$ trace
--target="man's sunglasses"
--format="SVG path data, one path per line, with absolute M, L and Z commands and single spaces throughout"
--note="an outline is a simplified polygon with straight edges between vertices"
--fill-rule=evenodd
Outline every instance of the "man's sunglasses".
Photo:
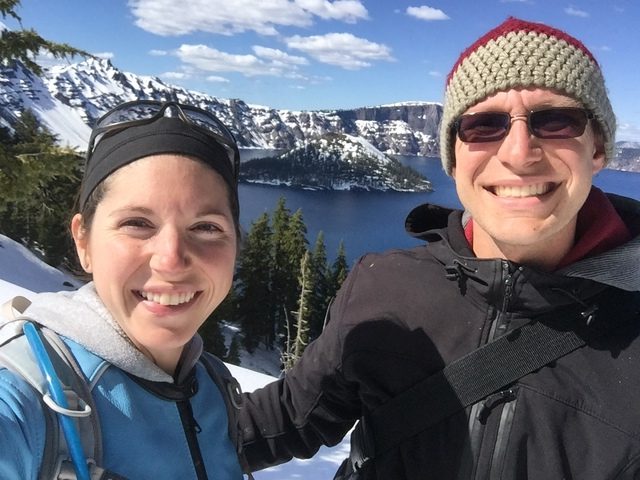
M 96 123 L 89 140 L 86 157 L 88 163 L 97 145 L 105 135 L 136 126 L 151 123 L 164 116 L 178 118 L 214 139 L 226 151 L 236 182 L 238 177 L 240 158 L 239 153 L 235 139 L 230 131 L 216 116 L 209 112 L 199 108 L 171 101 L 165 102 L 150 100 L 139 100 L 124 103 L 105 113 Z
M 593 113 L 581 108 L 561 107 L 531 111 L 525 114 L 511 115 L 505 112 L 479 112 L 460 115 L 454 123 L 453 127 L 460 140 L 467 143 L 482 143 L 498 141 L 506 137 L 511 127 L 512 119 L 526 118 L 529 132 L 536 137 L 542 139 L 565 139 L 579 137 L 584 133 L 588 121 L 594 118 Z

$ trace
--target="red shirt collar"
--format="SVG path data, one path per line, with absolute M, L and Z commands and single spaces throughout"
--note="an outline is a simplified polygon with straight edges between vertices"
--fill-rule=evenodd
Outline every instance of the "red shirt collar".
M 606 195 L 598 188 L 593 186 L 585 202 L 578 214 L 576 230 L 576 241 L 573 247 L 555 268 L 559 269 L 584 258 L 595 255 L 612 249 L 627 242 L 631 239 L 631 233 L 619 215 Z M 464 227 L 465 236 L 469 245 L 473 247 L 473 218 Z

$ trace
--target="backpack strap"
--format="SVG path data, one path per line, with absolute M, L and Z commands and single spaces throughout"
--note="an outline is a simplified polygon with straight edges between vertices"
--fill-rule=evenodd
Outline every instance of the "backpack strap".
M 22 315 L 31 302 L 24 297 L 15 297 L 2 305 L 2 315 L 10 321 L 0 327 L 0 367 L 4 367 L 20 376 L 41 395 L 46 430 L 44 451 L 39 476 L 39 480 L 71 480 L 77 477 L 70 458 L 69 448 L 61 429 L 58 416 L 60 409 L 49 397 L 47 383 L 30 346 L 23 332 L 23 327 L 27 321 L 34 322 Z M 63 341 L 54 331 L 39 326 L 38 333 L 47 354 L 61 383 L 68 405 L 68 410 L 63 413 L 71 414 L 80 433 L 82 448 L 89 464 L 89 472 L 91 480 L 119 480 L 123 478 L 101 468 L 102 460 L 102 441 L 99 420 L 88 382 L 74 356 Z
M 488 343 L 447 365 L 443 369 L 389 400 L 362 418 L 353 433 L 349 463 L 352 471 L 358 471 L 369 461 L 452 415 L 504 388 L 521 378 L 582 347 L 586 344 L 640 317 L 640 292 L 627 292 L 618 290 L 604 298 L 599 306 L 580 308 L 577 321 L 575 309 L 572 313 L 566 311 L 535 320 Z M 593 322 L 596 312 L 608 316 L 600 321 Z
M 209 375 L 214 381 L 221 392 L 224 399 L 228 417 L 228 428 L 229 436 L 236 449 L 242 470 L 247 475 L 250 480 L 254 478 L 252 475 L 242 449 L 242 432 L 238 425 L 238 412 L 243 406 L 244 400 L 240 384 L 233 376 L 224 362 L 217 357 L 207 352 L 203 352 L 200 359 Z

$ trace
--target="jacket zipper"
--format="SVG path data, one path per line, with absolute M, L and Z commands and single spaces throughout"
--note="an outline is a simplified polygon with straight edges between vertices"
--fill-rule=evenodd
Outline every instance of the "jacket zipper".
M 507 391 L 510 395 L 505 398 L 506 403 L 503 405 L 493 454 L 491 464 L 489 475 L 489 480 L 500 480 L 502 472 L 506 451 L 506 447 L 513 420 L 517 399 L 515 391 L 511 389 Z
M 476 404 L 472 407 L 469 421 L 470 451 L 473 464 L 470 474 L 467 478 L 499 478 L 506 447 L 506 441 L 511 428 L 516 396 L 511 389 L 495 394 Z M 485 423 L 482 417 L 491 413 L 491 410 L 500 404 L 504 404 L 502 410 L 492 457 L 489 467 L 489 477 L 479 474 L 478 469 L 478 463 L 485 432 Z M 509 323 L 502 312 L 506 312 L 512 298 L 514 278 L 510 270 L 509 262 L 501 260 L 503 295 L 502 308 L 495 313 L 492 325 L 487 339 L 487 343 L 507 333 Z M 493 404 L 496 398 L 500 399 L 497 404 Z
M 503 404 L 498 427 L 493 452 L 489 469 L 489 474 L 488 478 L 491 480 L 499 480 L 502 473 L 508 439 L 511 429 L 517 401 L 517 388 L 510 388 L 495 395 L 499 395 L 499 402 Z M 513 275 L 510 270 L 508 262 L 502 260 L 502 266 L 504 274 L 504 286 L 505 284 L 502 312 L 506 312 L 512 297 L 514 280 Z M 502 321 L 498 327 L 496 333 L 498 337 L 506 333 L 508 329 L 508 322 Z M 518 271 L 523 268 L 519 267 Z
M 197 433 L 201 430 L 193 415 L 193 411 L 189 400 L 181 400 L 177 402 L 178 410 L 189 448 L 197 479 L 200 480 L 208 480 L 205 466 L 197 438 Z

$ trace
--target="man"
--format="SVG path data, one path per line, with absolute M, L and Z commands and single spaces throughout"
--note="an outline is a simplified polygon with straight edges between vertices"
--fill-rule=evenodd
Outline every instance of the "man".
M 592 186 L 592 178 L 614 155 L 615 120 L 597 61 L 580 41 L 552 27 L 510 18 L 471 45 L 456 62 L 447 80 L 441 136 L 442 165 L 454 179 L 464 212 L 428 205 L 416 208 L 407 219 L 408 230 L 429 243 L 414 249 L 367 255 L 354 267 L 331 308 L 329 325 L 284 379 L 248 396 L 244 418 L 245 454 L 255 468 L 313 454 L 321 444 L 335 445 L 360 417 L 365 422 L 352 433 L 352 459 L 342 466 L 337 478 L 394 480 L 409 479 L 628 479 L 640 477 L 640 297 L 640 204 L 632 200 L 605 194 Z M 479 347 L 504 338 L 510 340 L 536 323 L 548 325 L 554 330 L 575 332 L 586 344 L 517 378 L 467 406 L 445 387 L 404 405 L 393 403 L 404 392 Z M 452 399 L 460 403 L 436 421 L 423 427 L 423 419 L 451 406 Z M 496 370 L 511 370 L 511 360 L 498 358 Z M 387 441 L 400 430 L 413 432 L 395 443 Z M 473 367 L 465 379 L 475 380 Z M 386 424 L 379 411 L 389 412 Z M 523 350 L 518 358 L 533 356 Z

